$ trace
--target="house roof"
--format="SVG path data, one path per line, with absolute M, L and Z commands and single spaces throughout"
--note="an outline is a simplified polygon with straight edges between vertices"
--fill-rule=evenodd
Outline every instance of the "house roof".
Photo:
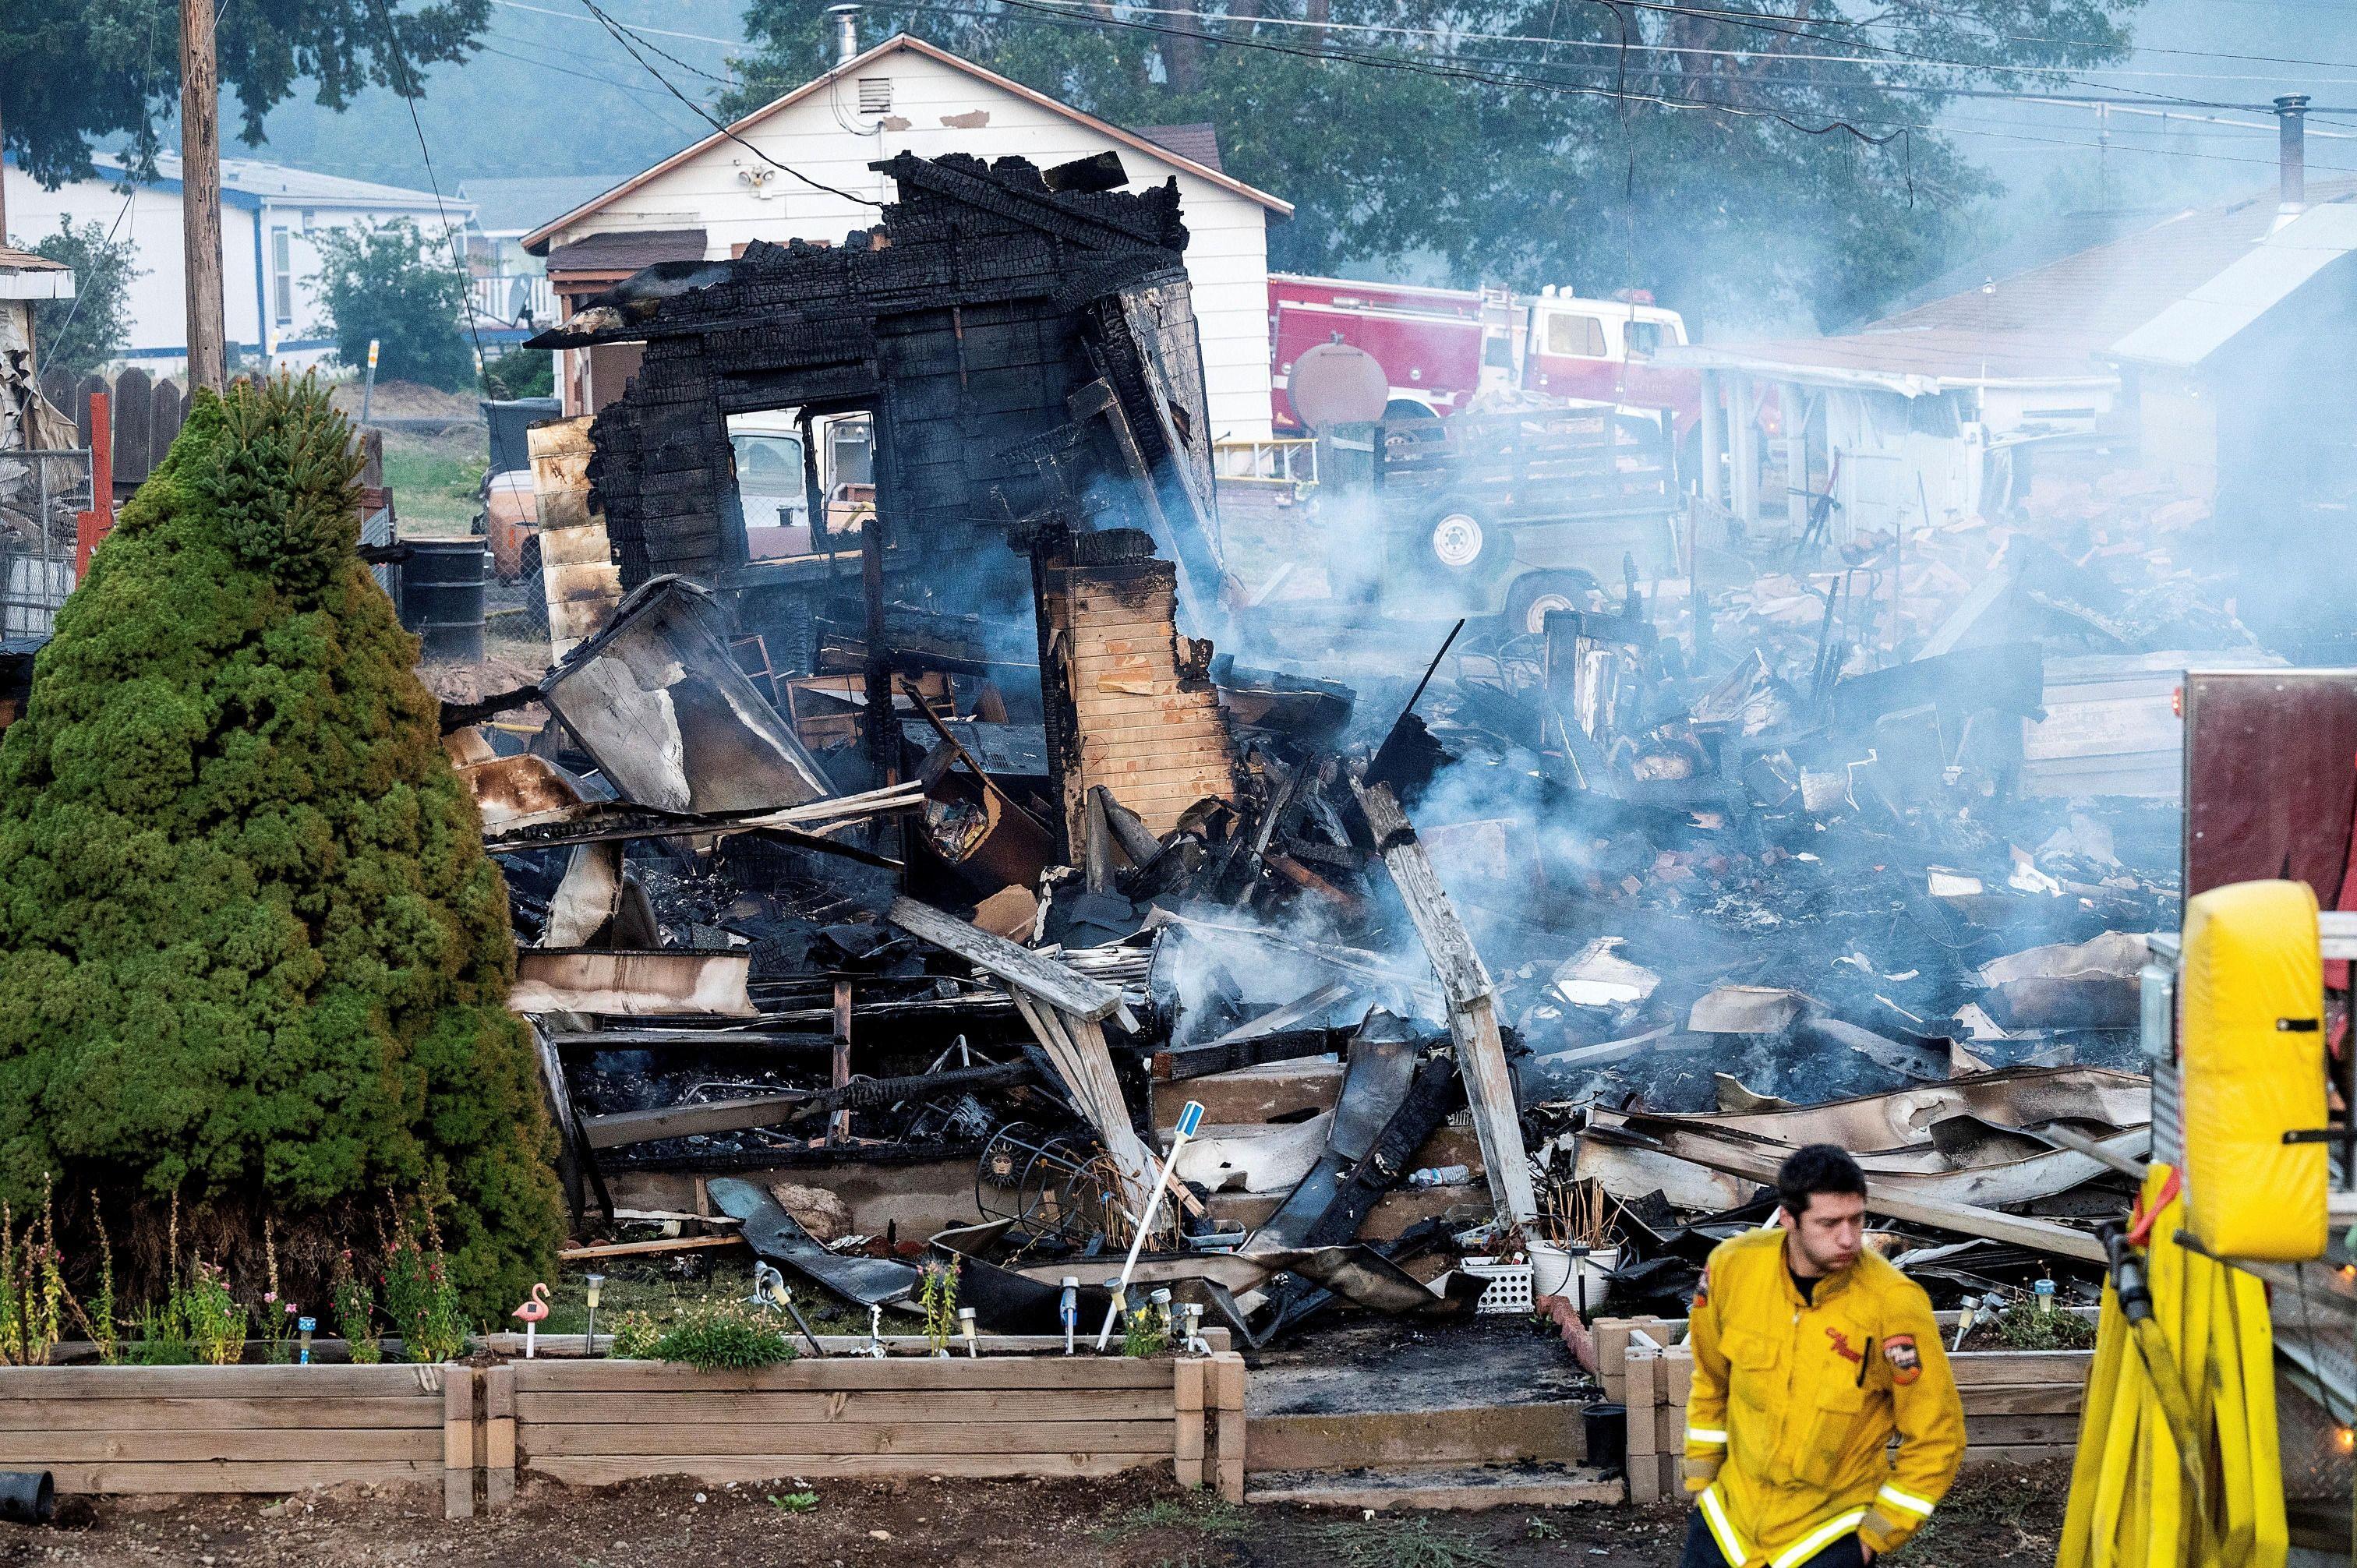
M 40 254 L 0 244 L 0 299 L 59 299 L 74 297 L 76 282 L 70 270 L 64 264 Z
M 2246 310 L 2270 308 L 2327 260 L 2357 245 L 2357 236 L 2334 250 L 2347 219 L 2324 218 L 2305 231 L 2311 239 L 2276 247 L 2262 260 L 2254 258 L 2280 220 L 2279 198 L 2273 190 L 2216 206 L 2177 211 L 2106 241 L 2045 262 L 1893 312 L 1852 331 L 1833 337 L 1695 345 L 1663 350 L 1665 362 L 1868 386 L 1920 396 L 1948 387 L 2012 383 L 2062 384 L 2115 381 L 2117 358 L 2147 358 L 2128 345 L 2172 343 L 2183 353 L 2203 338 L 2186 311 L 2170 316 L 2183 301 L 2203 317 L 2212 338 L 2227 322 L 2215 305 L 2192 306 L 2232 274 L 2237 281 L 2223 287 Z M 2283 231 L 2289 234 L 2318 212 L 2357 212 L 2357 177 L 2309 180 L 2314 207 Z M 2168 316 L 2173 323 L 2159 337 L 2147 339 L 2142 333 Z
M 277 205 L 394 209 L 429 212 L 447 211 L 456 220 L 472 214 L 472 203 L 454 194 L 437 199 L 436 193 L 364 181 L 253 159 L 226 157 L 221 160 L 221 188 L 224 199 L 235 205 L 254 206 L 265 201 Z M 182 161 L 177 154 L 159 153 L 156 158 L 158 188 L 177 188 L 182 177 Z M 127 159 L 117 154 L 93 154 L 101 177 L 120 181 L 130 177 Z
M 2332 263 L 2357 251 L 2357 206 L 2344 200 L 2309 208 L 2278 226 L 2229 266 L 2113 344 L 2112 352 L 2126 360 L 2183 368 L 2197 366 Z
M 1137 134 L 1163 148 L 1212 171 L 1224 173 L 1216 125 L 1207 121 L 1175 125 L 1137 127 Z
M 595 232 L 576 242 L 550 249 L 545 259 L 550 272 L 626 274 L 663 262 L 704 260 L 707 241 L 705 229 L 684 229 Z
M 1051 111 L 1134 149 L 1252 201 L 1281 218 L 1292 215 L 1291 204 L 1228 176 L 1214 165 L 1202 163 L 1178 150 L 1092 115 L 917 38 L 902 33 L 886 40 L 630 177 L 617 187 L 543 224 L 523 238 L 525 248 L 538 254 L 556 233 L 701 154 L 742 135 L 764 119 L 898 52 L 915 53 L 958 70 L 996 89 Z
M 627 176 L 595 174 L 561 176 L 468 177 L 459 186 L 460 194 L 474 205 L 477 229 L 488 235 L 523 234 L 553 215 L 573 209 L 622 183 Z

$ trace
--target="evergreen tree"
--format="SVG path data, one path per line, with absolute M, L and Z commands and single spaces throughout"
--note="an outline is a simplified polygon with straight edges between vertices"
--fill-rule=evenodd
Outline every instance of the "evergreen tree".
M 384 1194 L 448 1193 L 440 1220 L 457 1282 L 479 1314 L 505 1305 L 547 1265 L 561 1229 L 546 1121 L 526 1032 L 503 1005 L 515 965 L 503 882 L 481 849 L 477 811 L 438 745 L 437 705 L 413 672 L 415 645 L 356 555 L 357 465 L 347 424 L 309 378 L 199 393 L 167 457 L 125 509 L 38 659 L 27 714 L 0 737 L 0 1194 L 23 1211 L 45 1184 L 158 1206 L 171 1194 L 317 1231 Z

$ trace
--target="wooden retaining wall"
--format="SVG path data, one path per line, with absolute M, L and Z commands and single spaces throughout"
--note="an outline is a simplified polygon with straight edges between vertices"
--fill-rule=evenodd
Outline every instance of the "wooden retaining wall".
M 1244 1369 L 1241 1356 L 1224 1352 L 1203 1359 L 1139 1359 L 1092 1357 L 809 1359 L 747 1372 L 709 1372 L 658 1362 L 539 1360 L 511 1363 L 486 1372 L 487 1495 L 496 1501 L 513 1489 L 502 1471 L 589 1486 L 673 1474 L 715 1483 L 832 1477 L 937 1476 L 1006 1477 L 1106 1475 L 1135 1467 L 1168 1465 L 1184 1486 L 1216 1478 L 1224 1495 L 1242 1499 Z
M 828 1358 L 730 1374 L 656 1362 L 545 1359 L 495 1365 L 0 1368 L 0 1469 L 48 1469 L 64 1493 L 289 1492 L 350 1482 L 440 1485 L 449 1518 L 509 1502 L 522 1474 L 586 1486 L 666 1475 L 711 1481 L 899 1476 L 1017 1478 L 1107 1475 L 1133 1467 L 1168 1466 L 1182 1486 L 1215 1483 L 1231 1501 L 1243 1498 L 1245 1370 L 1241 1356 L 1222 1350 L 1207 1358 L 1136 1359 L 1087 1356 Z
M 471 1488 L 473 1372 L 463 1366 L 49 1367 L 0 1369 L 0 1470 L 48 1469 L 63 1493 L 283 1492 L 347 1482 L 443 1484 L 451 1452 L 445 1428 L 455 1423 L 466 1434 L 459 1466 Z
M 2067 1456 L 2074 1450 L 2092 1350 L 1964 1352 L 1948 1357 L 1964 1403 L 1967 1443 L 1964 1464 L 2026 1463 Z M 1655 1349 L 1624 1336 L 1625 1358 L 1619 1382 L 1628 1414 L 1627 1469 L 1631 1502 L 1644 1503 L 1681 1495 L 1687 1402 L 1693 1369 L 1691 1352 L 1683 1345 Z

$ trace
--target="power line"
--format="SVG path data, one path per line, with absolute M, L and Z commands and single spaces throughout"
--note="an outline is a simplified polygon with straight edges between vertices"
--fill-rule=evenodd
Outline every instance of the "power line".
M 660 37 L 712 44 L 733 50 L 747 48 L 746 40 L 637 25 L 624 24 L 629 31 L 640 38 Z M 490 0 L 491 4 L 509 9 L 531 13 L 576 24 L 597 25 L 595 18 L 529 4 L 522 0 Z
M 1806 125 L 1781 111 L 1717 102 L 1684 100 L 1535 78 L 1519 78 L 1387 57 L 1300 48 L 1258 40 L 1232 38 L 1189 29 L 1101 16 L 1086 20 L 1086 25 L 1144 31 L 1232 47 L 1250 48 L 1320 61 L 1340 61 L 1423 75 L 1645 103 L 1674 110 L 1705 110 L 1739 117 L 1774 120 L 1801 134 L 1817 135 L 1842 133 L 1869 145 L 1884 145 L 1900 133 L 1878 137 L 1838 117 L 1820 125 Z M 1027 10 L 1044 9 L 1036 0 L 1004 0 L 1006 5 Z M 1078 17 L 1058 16 L 1061 21 L 1082 21 Z
M 1340 50 L 1309 50 L 1267 42 L 1066 11 L 1049 0 L 1003 0 L 1008 6 L 1042 14 L 1028 18 L 1000 12 L 917 3 L 907 8 L 932 13 L 1091 28 L 1114 27 L 1178 36 L 1222 47 L 1258 49 L 1340 64 L 1394 70 L 1505 88 L 1598 97 L 1678 110 L 1725 113 L 1741 117 L 1770 118 L 1810 134 L 1823 134 L 1778 113 L 1710 100 L 1677 99 L 1489 70 L 1477 70 Z M 1883 145 L 1907 134 L 1978 135 L 2089 151 L 2104 151 L 2104 143 L 1992 130 L 1949 129 L 1942 125 L 1859 114 L 1824 128 L 1844 130 L 1869 145 Z M 2115 151 L 2274 167 L 2276 160 L 2169 148 L 2112 144 Z M 1471 64 L 1557 69 L 1555 62 L 1471 58 Z M 1874 136 L 1857 129 L 1860 124 L 1889 127 L 1887 134 Z M 2339 166 L 2310 165 L 2323 172 L 2357 172 Z M 1602 70 L 1609 68 L 1566 63 L 1561 69 Z
M 779 161 L 750 144 L 687 97 L 639 53 L 627 33 L 592 0 L 579 0 L 586 10 L 599 21 L 638 64 L 679 101 L 720 134 L 768 165 L 820 191 L 861 205 L 879 208 L 884 204 L 876 199 L 857 195 L 821 182 Z
M 445 236 L 451 248 L 455 272 L 464 287 L 469 276 L 457 230 L 451 225 L 432 163 L 416 102 L 423 91 L 404 54 L 384 0 L 373 0 L 384 31 L 395 79 L 395 91 L 406 103 Z M 474 348 L 474 364 L 479 391 L 488 392 L 482 343 L 469 293 L 464 312 Z
M 1890 63 L 1885 55 L 1793 53 L 1776 49 L 1749 49 L 1593 38 L 1561 38 L 1551 36 L 1348 22 L 1318 22 L 1297 17 L 1217 16 L 1175 7 L 1122 4 L 1120 9 L 1126 14 L 1196 17 L 1208 22 L 1227 22 L 1249 27 L 1297 28 L 1324 33 L 1341 32 L 1436 38 L 1441 40 L 1539 44 L 1554 48 L 1781 62 L 1880 65 Z M 2278 81 L 2280 75 L 2233 74 L 2179 71 L 2141 71 L 2104 67 L 2084 69 L 2111 74 L 2181 81 Z M 2038 74 L 2061 74 L 2061 68 L 1943 59 L 1932 57 L 1913 57 L 1918 63 L 1965 70 L 2003 70 Z M 1044 4 L 1084 14 L 1089 0 L 1040 0 Z M 2186 99 L 2187 103 L 2208 108 L 2258 108 L 2263 106 Z M 1956 91 L 1934 86 L 1909 86 L 1906 91 Z M 1859 48 L 1884 48 L 1867 40 Z M 2357 76 L 2351 76 L 2346 83 L 2357 87 Z M 516 4 L 519 0 L 495 0 L 500 4 Z
M 526 55 L 512 53 L 479 42 L 475 47 L 480 52 L 530 65 L 540 70 L 609 86 L 644 102 L 661 106 L 667 111 L 676 107 L 670 96 L 620 78 L 557 64 Z M 527 48 L 543 48 L 533 40 L 495 33 L 488 36 L 497 40 Z

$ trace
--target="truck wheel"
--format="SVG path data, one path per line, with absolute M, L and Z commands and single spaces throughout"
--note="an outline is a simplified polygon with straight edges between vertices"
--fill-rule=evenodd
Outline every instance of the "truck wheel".
M 1555 611 L 1588 609 L 1602 588 L 1592 575 L 1581 569 L 1532 572 L 1515 580 L 1509 592 L 1503 616 L 1510 636 L 1543 635 L 1545 615 Z
M 1485 578 L 1511 552 L 1511 542 L 1506 532 L 1477 507 L 1447 503 L 1432 513 L 1426 528 L 1426 548 L 1446 579 L 1463 580 Z

